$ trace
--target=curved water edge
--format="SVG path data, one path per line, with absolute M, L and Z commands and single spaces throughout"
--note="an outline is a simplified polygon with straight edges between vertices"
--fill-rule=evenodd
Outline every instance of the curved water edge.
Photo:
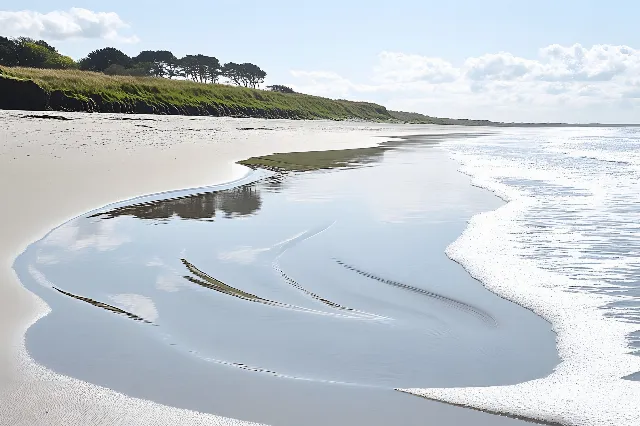
M 488 325 L 494 324 L 498 321 L 486 312 L 483 308 L 470 305 L 457 299 L 438 292 L 423 289 L 410 284 L 405 284 L 406 278 L 390 276 L 385 270 L 377 271 L 370 265 L 362 265 L 360 270 L 367 271 L 367 276 L 362 278 L 370 279 L 376 282 L 385 283 L 393 288 L 408 290 L 413 293 L 420 293 L 428 296 L 427 298 L 462 312 L 471 313 L 471 317 L 476 316 Z M 284 240 L 269 250 L 277 255 L 273 261 L 269 263 L 276 274 L 294 289 L 300 292 L 313 301 L 323 304 L 328 308 L 341 310 L 350 304 L 345 305 L 334 301 L 334 297 L 321 295 L 315 290 L 307 288 L 307 284 L 301 285 L 297 279 L 300 273 L 294 269 L 292 274 L 285 272 L 279 260 L 293 244 L 305 240 L 310 240 L 317 235 L 323 233 L 327 228 L 323 228 L 318 231 L 309 226 L 306 231 Z M 242 296 L 240 300 L 268 302 L 266 305 L 282 307 L 295 305 L 279 301 L 270 297 L 263 296 L 250 289 L 245 290 L 239 286 L 226 284 L 224 279 L 220 279 L 217 275 L 210 275 L 209 268 L 201 266 L 202 260 L 190 261 L 183 257 L 182 264 L 202 282 L 195 284 L 215 291 L 223 296 Z M 201 195 L 205 197 L 207 192 L 199 191 L 176 191 L 174 197 L 170 196 L 173 192 L 150 197 L 138 197 L 134 200 L 144 200 L 133 204 L 129 201 L 116 203 L 100 209 L 95 210 L 84 216 L 91 218 L 95 218 L 105 212 L 112 218 L 117 217 L 121 214 L 128 214 L 130 207 L 138 208 L 148 213 L 148 208 L 155 206 L 154 203 L 173 202 L 181 202 L 192 197 Z M 281 377 L 298 378 L 302 377 L 285 373 L 279 374 L 270 369 L 247 367 L 253 363 L 223 361 L 204 355 L 198 354 L 198 350 L 191 350 L 192 354 L 210 362 L 271 374 L 275 374 Z M 347 312 L 361 316 L 388 318 L 387 316 L 360 310 L 349 307 Z M 72 295 L 81 297 L 85 300 L 70 296 L 75 299 L 87 302 L 87 300 L 96 301 L 92 298 L 68 292 L 67 296 Z M 294 253 L 286 268 L 291 268 L 291 261 L 298 262 L 301 258 Z M 312 380 L 330 383 L 346 383 L 338 380 L 321 380 L 317 377 Z M 155 211 L 143 218 L 151 218 L 156 221 L 158 216 Z M 119 310 L 119 307 L 110 305 L 101 301 L 97 302 Z M 252 184 L 245 182 L 234 188 L 246 185 L 248 188 Z M 353 264 L 353 259 L 347 259 L 349 264 Z M 305 242 L 305 250 L 311 247 Z M 123 310 L 124 314 L 120 312 L 114 312 L 126 315 L 128 311 Z M 265 171 L 263 176 L 271 176 Z M 266 184 L 265 188 L 270 189 L 269 184 Z M 304 310 L 309 308 L 299 306 Z M 113 313 L 114 309 L 107 309 Z M 229 186 L 224 189 L 229 189 L 233 186 Z M 462 316 L 459 320 L 465 321 Z M 167 211 L 172 212 L 171 207 Z M 304 251 L 301 255 L 306 256 Z M 263 173 L 261 170 L 256 173 Z M 215 191 L 219 191 L 218 186 Z M 128 312 L 133 315 L 137 314 Z M 220 219 L 216 217 L 216 221 Z M 103 308 L 106 306 L 98 306 Z M 440 311 L 436 311 L 440 315 Z
M 640 133 L 633 129 L 593 129 L 589 131 L 548 131 L 527 142 L 515 133 L 502 140 L 488 138 L 471 147 L 453 143 L 449 146 L 452 156 L 461 163 L 463 172 L 472 177 L 475 185 L 492 191 L 509 202 L 496 210 L 475 216 L 460 238 L 447 249 L 447 255 L 460 264 L 491 291 L 531 310 L 550 322 L 558 336 L 558 348 L 562 361 L 548 377 L 508 386 L 437 389 L 408 388 L 399 390 L 435 400 L 488 412 L 530 418 L 553 424 L 580 425 L 640 425 L 637 403 L 640 398 L 640 382 L 631 380 L 640 369 L 637 343 L 633 338 L 639 328 L 637 294 L 640 284 L 637 279 L 638 263 L 637 212 L 632 203 L 638 190 Z
M 86 401 L 90 401 L 94 410 L 99 413 L 104 424 L 140 425 L 168 423 L 175 424 L 207 425 L 218 426 L 260 426 L 260 424 L 177 407 L 152 401 L 148 399 L 133 397 L 102 386 L 59 373 L 36 361 L 28 351 L 26 345 L 26 333 L 36 324 L 47 317 L 53 310 L 38 294 L 27 289 L 33 295 L 36 305 L 35 313 L 24 326 L 24 330 L 15 345 L 16 361 L 19 370 L 30 378 L 40 379 L 49 383 L 57 383 L 59 393 L 67 390 L 70 394 L 80 392 Z M 15 411 L 11 407 L 21 406 L 23 400 L 33 393 L 28 379 L 26 383 L 21 383 L 0 389 L 0 400 L 4 401 L 0 406 L 0 417 L 12 424 L 18 424 L 28 418 L 29 414 Z M 205 190 L 225 189 L 262 179 L 268 171 L 259 171 L 246 167 L 245 176 L 217 184 L 193 188 L 194 191 Z M 184 190 L 172 190 L 137 196 L 124 200 L 108 204 L 90 211 L 95 212 L 107 206 L 115 207 L 131 201 L 153 197 L 160 199 L 164 196 L 180 192 Z M 29 244 L 23 252 L 18 254 L 12 266 L 15 274 L 19 276 L 16 266 L 20 258 L 34 245 L 43 240 L 53 232 L 65 224 L 86 214 L 86 213 L 74 217 L 54 228 L 41 238 Z M 117 411 L 112 407 L 120 407 Z

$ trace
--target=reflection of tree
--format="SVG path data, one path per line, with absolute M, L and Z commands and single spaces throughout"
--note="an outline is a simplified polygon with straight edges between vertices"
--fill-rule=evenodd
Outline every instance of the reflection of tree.
M 254 214 L 261 208 L 262 202 L 258 189 L 252 185 L 223 191 L 203 193 L 156 201 L 144 202 L 120 207 L 104 212 L 97 213 L 91 217 L 112 218 L 123 216 L 133 216 L 141 219 L 158 220 L 164 220 L 174 217 L 195 220 L 210 219 L 214 218 L 218 210 L 223 211 L 226 217 L 244 216 Z
M 226 217 L 241 216 L 249 215 L 260 209 L 261 203 L 258 191 L 255 187 L 249 186 L 237 188 L 236 190 L 224 192 L 225 196 L 219 198 L 219 208 L 224 212 Z

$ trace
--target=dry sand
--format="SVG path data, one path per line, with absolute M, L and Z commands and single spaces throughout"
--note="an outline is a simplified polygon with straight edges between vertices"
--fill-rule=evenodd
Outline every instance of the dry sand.
M 49 119 L 27 118 L 28 112 L 0 112 L 0 158 L 2 206 L 0 216 L 0 425 L 89 425 L 196 424 L 231 425 L 248 423 L 173 408 L 125 396 L 116 392 L 56 374 L 33 362 L 25 350 L 24 335 L 28 327 L 48 312 L 46 304 L 22 287 L 12 268 L 14 260 L 28 245 L 70 218 L 106 204 L 140 195 L 170 190 L 211 185 L 239 177 L 247 171 L 233 162 L 252 156 L 281 152 L 369 146 L 379 142 L 381 136 L 405 134 L 470 131 L 470 129 L 371 125 L 366 124 L 245 119 L 68 114 L 54 114 L 72 119 L 67 121 Z M 466 410 L 425 401 L 447 410 Z M 501 425 L 507 419 L 495 417 Z

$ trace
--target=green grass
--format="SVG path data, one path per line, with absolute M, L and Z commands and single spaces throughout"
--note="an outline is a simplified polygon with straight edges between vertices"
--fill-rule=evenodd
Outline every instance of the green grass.
M 355 119 L 374 121 L 393 121 L 385 107 L 372 103 L 335 100 L 310 95 L 281 93 L 217 84 L 205 84 L 187 81 L 148 77 L 110 76 L 100 73 L 75 70 L 61 70 L 0 67 L 0 74 L 4 77 L 31 80 L 47 91 L 61 90 L 70 96 L 84 100 L 93 95 L 100 95 L 105 102 L 117 102 L 134 103 L 140 100 L 152 105 L 196 106 L 214 103 L 227 106 L 258 108 L 268 110 L 277 109 L 296 112 L 299 117 L 311 119 L 332 119 L 336 120 Z

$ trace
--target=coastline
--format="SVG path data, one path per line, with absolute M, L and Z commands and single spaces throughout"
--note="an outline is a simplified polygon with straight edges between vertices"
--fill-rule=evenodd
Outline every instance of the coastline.
M 12 268 L 13 260 L 26 246 L 73 216 L 123 199 L 181 188 L 207 186 L 233 179 L 238 169 L 233 162 L 253 156 L 282 152 L 372 146 L 381 141 L 380 136 L 413 134 L 416 129 L 320 122 L 295 122 L 271 121 L 280 131 L 271 133 L 263 130 L 237 131 L 240 125 L 255 124 L 256 128 L 264 127 L 264 120 L 194 119 L 183 117 L 167 117 L 157 120 L 155 129 L 137 128 L 134 120 L 124 123 L 118 116 L 66 114 L 70 121 L 47 120 L 34 132 L 30 120 L 22 119 L 20 113 L 1 113 L 0 119 L 8 124 L 0 154 L 8 179 L 3 180 L 2 187 L 7 205 L 20 207 L 2 212 L 3 245 L 0 249 L 4 264 L 0 272 L 1 338 L 3 343 L 0 394 L 0 424 L 148 424 L 186 422 L 193 424 L 247 424 L 238 421 L 164 406 L 128 397 L 110 390 L 59 375 L 33 362 L 25 350 L 24 335 L 28 327 L 48 312 L 48 306 L 21 286 Z M 440 132 L 450 130 L 429 126 L 422 131 Z
M 166 145 L 164 149 L 158 150 L 152 140 L 143 141 L 140 134 L 131 134 L 125 129 L 110 134 L 112 141 L 102 146 L 103 140 L 95 140 L 92 147 L 82 146 L 85 151 L 78 153 L 76 149 L 87 140 L 84 129 L 75 134 L 69 134 L 69 122 L 46 121 L 40 126 L 48 129 L 30 141 L 26 139 L 31 122 L 14 113 L 2 113 L 0 120 L 15 122 L 5 126 L 7 145 L 2 147 L 3 169 L 8 179 L 3 179 L 2 187 L 7 205 L 20 207 L 2 212 L 3 243 L 0 252 L 3 262 L 0 291 L 2 325 L 0 332 L 3 349 L 1 353 L 0 424 L 52 424 L 87 424 L 99 419 L 106 424 L 146 424 L 169 419 L 197 424 L 243 424 L 236 421 L 161 406 L 138 400 L 58 375 L 32 362 L 24 348 L 24 334 L 28 327 L 48 312 L 48 307 L 38 298 L 22 287 L 12 268 L 13 260 L 29 244 L 71 217 L 112 202 L 145 194 L 189 187 L 206 186 L 231 180 L 246 168 L 234 165 L 235 161 L 257 154 L 268 154 L 278 150 L 299 149 L 323 149 L 351 144 L 363 146 L 375 144 L 376 132 L 336 130 L 333 138 L 326 132 L 316 132 L 316 137 L 300 134 L 300 124 L 290 132 L 272 137 L 266 132 L 255 132 L 252 136 L 234 130 L 240 123 L 236 120 L 203 121 L 204 125 L 215 124 L 223 134 L 216 143 L 202 141 L 202 132 L 193 132 L 192 137 L 198 140 Z M 123 124 L 107 121 L 110 117 L 66 114 L 87 124 L 99 120 L 97 133 Z M 64 135 L 68 139 L 56 142 L 49 153 L 49 135 L 54 134 L 57 139 Z M 189 119 L 177 119 L 180 125 L 190 124 Z M 76 145 L 71 149 L 64 141 Z M 144 408 L 144 417 L 137 413 Z M 155 169 L 156 173 L 143 173 Z M 317 122 L 316 127 L 327 123 Z
M 524 236 L 532 232 L 526 226 L 525 213 L 532 210 L 540 212 L 540 205 L 553 212 L 555 202 L 542 203 L 540 197 L 529 194 L 516 185 L 508 185 L 504 180 L 524 179 L 522 170 L 512 166 L 507 172 L 504 163 L 494 171 L 485 161 L 471 155 L 451 152 L 461 165 L 460 170 L 471 178 L 474 185 L 492 192 L 507 202 L 500 209 L 475 216 L 460 237 L 447 248 L 447 255 L 492 292 L 529 310 L 550 322 L 557 335 L 557 346 L 561 362 L 550 376 L 513 385 L 501 386 L 454 388 L 409 388 L 396 390 L 429 399 L 485 412 L 526 419 L 544 424 L 559 425 L 636 425 L 640 416 L 632 407 L 640 394 L 640 382 L 624 379 L 640 370 L 639 360 L 626 338 L 638 328 L 636 323 L 622 321 L 606 312 L 606 305 L 621 300 L 604 293 L 583 293 L 571 290 L 577 281 L 570 276 L 545 267 L 522 254 L 515 243 L 526 246 L 537 242 L 532 239 L 509 238 L 514 235 Z M 593 189 L 579 185 L 589 181 L 567 181 L 567 185 L 576 185 L 576 192 Z M 566 140 L 575 135 L 549 133 L 550 140 Z M 542 217 L 559 228 L 558 232 L 566 232 L 561 223 L 553 223 L 553 216 Z M 540 173 L 541 169 L 531 166 L 531 174 Z M 601 279 L 607 275 L 613 269 L 604 269 Z M 561 250 L 570 253 L 571 248 L 560 246 Z M 553 175 L 554 171 L 542 168 L 543 172 Z M 576 206 L 584 208 L 589 222 L 588 210 L 581 204 Z M 558 182 L 550 178 L 547 186 Z M 499 163 L 498 154 L 491 159 Z M 608 129 L 601 129 L 606 138 Z M 585 206 L 592 198 L 586 197 Z

